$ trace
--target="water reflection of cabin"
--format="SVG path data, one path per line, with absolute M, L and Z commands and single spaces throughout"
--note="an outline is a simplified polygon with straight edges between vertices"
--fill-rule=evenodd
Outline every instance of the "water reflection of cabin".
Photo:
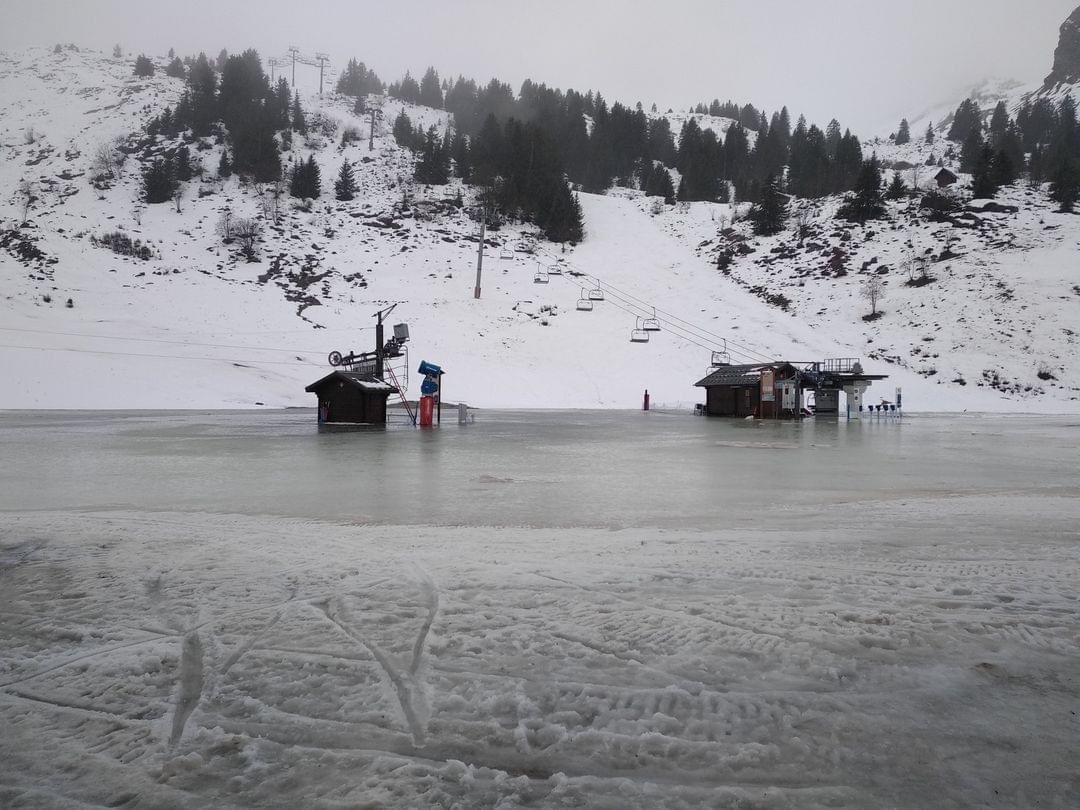
M 394 389 L 389 384 L 359 372 L 337 370 L 306 387 L 305 391 L 316 394 L 318 399 L 318 420 L 320 424 L 386 424 L 387 398 Z
M 763 419 L 797 418 L 808 413 L 804 408 L 804 396 L 807 391 L 815 391 L 816 414 L 838 414 L 841 390 L 846 394 L 847 416 L 856 418 L 862 406 L 862 397 L 872 381 L 886 379 L 885 375 L 865 374 L 859 360 L 844 358 L 812 363 L 777 362 L 736 365 L 722 365 L 714 368 L 694 385 L 706 389 L 705 414 L 712 416 L 745 417 L 750 416 Z

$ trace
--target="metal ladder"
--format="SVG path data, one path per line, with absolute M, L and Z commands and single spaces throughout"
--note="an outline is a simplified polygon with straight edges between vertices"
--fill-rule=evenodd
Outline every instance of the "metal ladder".
M 416 426 L 416 416 L 412 410 L 399 383 L 398 379 L 391 366 L 387 363 L 385 370 L 393 382 L 393 386 L 406 410 L 410 418 L 411 423 Z

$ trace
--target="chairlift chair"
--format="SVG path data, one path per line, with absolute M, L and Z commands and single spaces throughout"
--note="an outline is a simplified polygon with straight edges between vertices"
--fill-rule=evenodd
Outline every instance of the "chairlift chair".
M 582 289 L 580 298 L 577 302 L 576 307 L 577 311 L 593 311 L 593 302 L 586 297 L 585 289 Z
M 549 280 L 548 273 L 542 270 L 538 270 L 534 278 L 534 283 L 541 284 L 548 284 Z
M 589 290 L 588 295 L 589 300 L 594 301 L 601 301 L 605 300 L 604 290 L 598 285 L 596 288 Z
M 636 328 L 631 331 L 630 341 L 636 343 L 648 343 L 650 338 L 649 332 L 645 329 L 641 318 L 639 317 L 636 324 Z
M 644 331 L 651 332 L 657 332 L 661 331 L 661 327 L 659 319 L 656 318 L 656 312 L 654 307 L 653 310 L 653 316 L 649 318 L 644 318 L 642 321 L 641 327 Z
M 731 360 L 726 345 L 726 340 L 723 340 L 721 344 L 721 351 L 712 351 L 710 368 L 714 368 L 731 365 Z
M 561 267 L 557 262 L 547 269 L 550 275 L 555 275 L 559 276 L 563 275 L 563 271 Z

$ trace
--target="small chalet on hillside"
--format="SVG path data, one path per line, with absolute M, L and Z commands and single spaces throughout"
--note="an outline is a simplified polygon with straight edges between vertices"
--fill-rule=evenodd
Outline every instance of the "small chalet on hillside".
M 804 404 L 804 395 L 811 390 L 815 393 L 815 414 L 839 414 L 840 390 L 846 393 L 846 414 L 854 419 L 862 409 L 862 397 L 872 381 L 886 379 L 886 375 L 865 374 L 858 359 L 845 358 L 813 363 L 776 362 L 738 365 L 723 364 L 712 367 L 707 375 L 694 385 L 706 389 L 705 413 L 710 416 L 753 417 L 764 419 L 798 418 L 809 413 Z
M 936 181 L 939 188 L 946 188 L 956 183 L 958 179 L 957 175 L 948 169 L 946 168 L 941 168 L 934 176 L 934 180 Z

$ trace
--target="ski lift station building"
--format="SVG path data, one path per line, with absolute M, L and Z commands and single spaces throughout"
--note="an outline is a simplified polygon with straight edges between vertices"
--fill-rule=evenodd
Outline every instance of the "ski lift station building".
M 805 395 L 812 390 L 815 395 L 815 414 L 839 415 L 840 391 L 845 392 L 845 411 L 848 418 L 857 418 L 862 408 L 863 395 L 872 381 L 886 379 L 886 375 L 865 374 L 858 359 L 845 358 L 812 363 L 779 362 L 715 366 L 695 385 L 706 389 L 705 413 L 710 416 L 753 417 L 764 419 L 798 418 L 804 414 Z

